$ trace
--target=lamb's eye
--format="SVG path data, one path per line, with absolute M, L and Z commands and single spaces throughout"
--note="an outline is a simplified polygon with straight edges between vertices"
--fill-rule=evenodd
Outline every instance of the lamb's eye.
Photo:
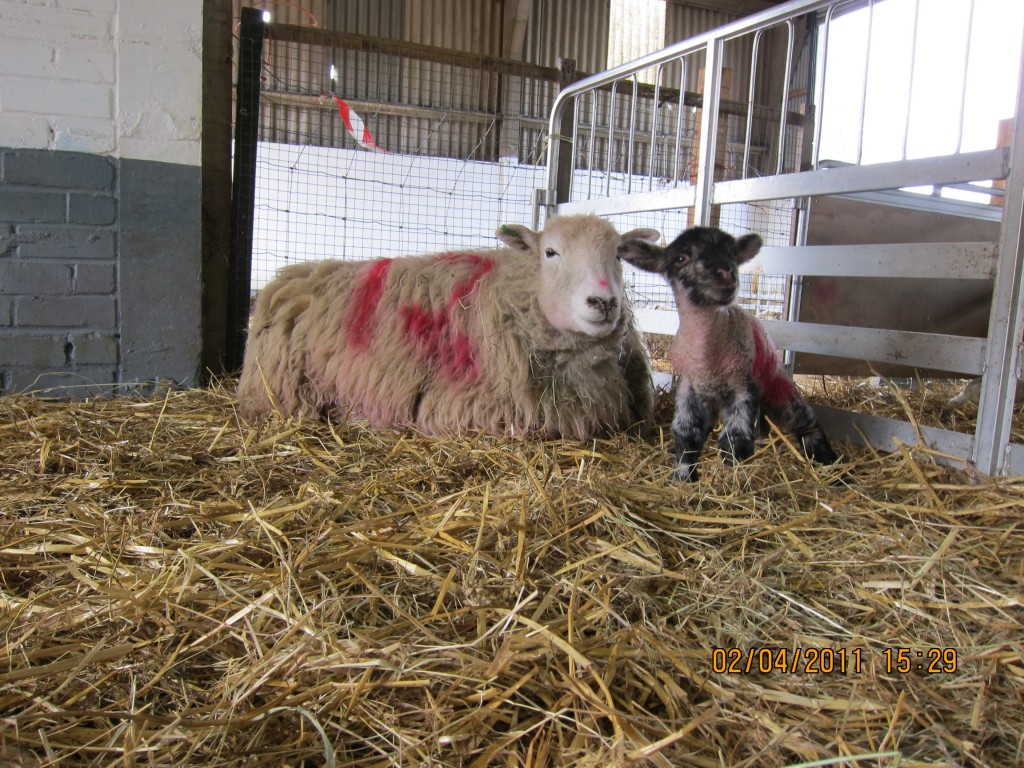
M 557 251 L 551 248 L 547 248 L 544 253 L 547 258 L 553 258 L 559 255 Z

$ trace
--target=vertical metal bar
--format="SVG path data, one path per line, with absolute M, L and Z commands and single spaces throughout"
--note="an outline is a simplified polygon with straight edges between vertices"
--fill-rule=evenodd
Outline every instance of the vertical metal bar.
M 572 159 L 573 157 L 569 189 L 567 199 L 571 201 L 572 197 L 572 190 L 575 180 L 575 176 L 576 160 L 579 143 L 579 138 L 580 120 L 579 116 L 580 108 L 580 96 L 573 97 L 573 130 L 571 147 Z
M 764 30 L 758 30 L 755 34 L 752 44 L 748 94 L 748 99 L 743 156 L 741 169 L 742 178 L 748 178 L 749 164 L 752 141 L 753 110 L 754 104 L 758 55 L 761 40 Z
M 569 152 L 560 156 L 557 171 L 558 180 L 554 203 L 559 204 L 570 200 L 573 181 L 575 162 L 575 145 L 571 144 Z M 563 116 L 558 126 L 558 134 L 552 138 L 560 143 L 566 142 L 568 136 L 573 136 L 575 131 L 575 125 L 568 125 L 569 121 L 575 121 L 576 113 L 576 96 L 572 96 L 573 108 L 572 112 L 563 112 Z M 563 90 L 569 86 L 578 79 L 575 59 L 559 58 L 560 76 L 560 86 Z
M 685 107 L 685 102 L 687 67 L 687 62 L 685 56 L 678 60 L 681 68 L 678 100 L 676 132 L 673 177 L 673 182 L 677 183 L 680 179 L 680 166 L 682 154 L 682 139 L 683 111 Z
M 825 15 L 825 19 L 821 29 L 822 42 L 820 46 L 818 59 L 815 65 L 820 66 L 820 70 L 815 91 L 815 115 L 812 152 L 812 168 L 817 169 L 820 155 L 821 136 L 825 113 L 825 107 L 824 103 L 828 61 L 828 47 L 831 21 L 835 10 L 839 6 L 830 6 Z
M 907 106 L 907 110 L 905 119 L 901 155 L 902 160 L 907 159 L 907 146 L 909 138 L 909 132 L 911 117 L 911 109 L 914 83 L 916 74 L 916 53 L 919 22 L 920 0 L 914 0 L 914 7 L 910 56 L 910 65 L 908 85 L 905 102 Z
M 711 219 L 711 200 L 714 181 L 717 140 L 718 116 L 721 96 L 723 39 L 716 37 L 709 40 L 706 49 L 704 87 L 701 121 L 701 139 L 698 154 L 698 162 L 695 197 L 694 224 L 709 226 Z
M 595 147 L 597 138 L 597 93 L 594 89 L 590 91 L 591 102 L 590 135 L 588 158 L 588 174 L 587 199 L 592 199 L 592 189 Z
M 626 190 L 627 194 L 632 192 L 632 181 L 634 165 L 635 151 L 635 136 L 639 82 L 637 73 L 634 73 L 632 77 L 633 86 L 632 95 L 632 101 L 629 116 L 627 167 L 627 186 Z
M 811 200 L 805 197 L 794 200 L 793 218 L 796 222 L 791 222 L 791 229 L 794 233 L 793 245 L 804 246 L 807 242 L 807 233 Z M 793 322 L 798 321 L 802 300 L 803 276 L 789 276 L 788 283 L 788 290 L 783 309 L 784 319 Z M 786 367 L 791 374 L 795 371 L 796 353 L 786 350 L 784 357 Z
M 962 70 L 964 74 L 961 87 L 959 106 L 959 115 L 957 133 L 957 138 L 954 153 L 958 154 L 961 150 L 965 112 L 967 85 L 967 80 L 969 72 L 969 66 L 971 50 L 971 42 L 974 13 L 974 0 L 970 0 L 968 10 L 969 14 L 967 23 L 964 62 Z
M 870 67 L 870 57 L 872 38 L 874 7 L 874 0 L 868 0 L 868 28 L 866 37 L 861 98 L 861 111 L 858 123 L 855 164 L 860 165 L 862 160 L 864 127 L 866 112 L 868 79 Z
M 792 64 L 795 42 L 795 27 L 792 19 L 787 19 L 786 24 L 788 36 L 786 62 L 784 76 L 782 100 L 780 114 L 780 123 L 776 174 L 783 173 L 785 157 L 787 122 L 789 95 L 792 72 Z
M 260 102 L 260 91 L 263 45 L 266 27 L 261 11 L 247 7 L 242 9 L 238 48 L 239 67 L 236 96 L 234 164 L 232 178 L 231 220 L 228 262 L 229 296 L 226 310 L 228 335 L 225 352 L 225 366 L 227 370 L 238 370 L 242 365 L 247 334 L 251 285 L 253 233 Z
M 657 131 L 659 123 L 660 113 L 660 96 L 661 80 L 664 70 L 664 64 L 658 66 L 656 72 L 651 131 L 649 158 L 648 187 L 648 191 L 653 190 L 654 184 L 653 180 L 654 176 L 656 155 L 657 139 Z
M 1016 382 L 1022 365 L 1021 346 L 1024 333 L 1024 313 L 1022 287 L 1024 276 L 1024 131 L 1015 131 L 1009 155 L 1009 167 L 999 244 L 999 254 L 990 316 L 985 370 L 983 374 L 973 459 L 977 468 L 990 475 L 1002 470 L 1007 458 L 1007 447 L 1010 441 Z M 1018 85 L 1016 115 L 1024 115 L 1024 60 L 1022 62 Z
M 615 112 L 617 89 L 618 80 L 611 82 L 611 95 L 609 104 L 608 121 L 608 142 L 606 168 L 605 197 L 610 196 L 610 185 L 612 173 L 612 167 L 614 148 Z

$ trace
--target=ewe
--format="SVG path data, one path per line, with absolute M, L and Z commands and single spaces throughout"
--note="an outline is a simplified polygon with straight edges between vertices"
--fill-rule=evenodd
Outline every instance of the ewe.
M 837 459 L 809 404 L 800 395 L 763 326 L 754 317 L 733 302 L 738 288 L 738 265 L 756 256 L 763 242 L 756 233 L 736 239 L 716 228 L 695 227 L 684 231 L 674 242 L 663 248 L 641 240 L 623 241 L 618 255 L 639 268 L 666 276 L 675 296 L 680 322 L 669 356 L 679 377 L 673 426 L 678 480 L 696 480 L 698 456 L 720 412 L 724 423 L 719 445 L 728 459 L 744 460 L 753 454 L 760 409 L 778 425 L 800 437 L 805 451 L 815 461 L 832 464 Z
M 502 225 L 496 235 L 508 247 L 360 262 L 327 261 L 289 266 L 261 291 L 256 301 L 238 391 L 242 414 L 249 418 L 275 411 L 311 417 L 364 417 L 377 426 L 411 427 L 428 434 L 447 435 L 481 432 L 504 434 L 536 433 L 584 439 L 649 423 L 654 396 L 648 359 L 623 290 L 622 271 L 615 252 L 622 239 L 611 224 L 594 216 L 552 217 L 540 233 L 520 225 Z M 624 237 L 654 242 L 661 236 L 654 230 L 638 228 Z

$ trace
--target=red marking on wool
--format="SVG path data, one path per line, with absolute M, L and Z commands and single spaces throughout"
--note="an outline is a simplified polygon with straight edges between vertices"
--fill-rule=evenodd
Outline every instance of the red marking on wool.
M 610 285 L 607 279 L 603 277 L 597 279 L 597 284 L 599 288 L 606 289 L 610 288 Z
M 480 363 L 476 347 L 470 335 L 455 328 L 453 317 L 456 310 L 468 307 L 470 297 L 478 284 L 495 266 L 494 260 L 473 253 L 456 252 L 439 254 L 435 259 L 435 263 L 467 264 L 470 268 L 469 274 L 455 284 L 444 308 L 433 311 L 417 305 L 406 305 L 399 308 L 399 317 L 406 337 L 417 352 L 430 366 L 451 383 L 465 383 L 477 380 L 480 375 Z
M 472 293 L 476 286 L 493 268 L 495 264 L 494 260 L 475 253 L 447 253 L 438 258 L 448 262 L 467 263 L 473 268 L 468 276 L 454 286 L 452 294 L 447 303 L 447 308 L 449 315 L 455 307 L 462 305 L 464 300 Z
M 761 392 L 761 396 L 764 401 L 774 404 L 781 404 L 793 397 L 796 386 L 782 368 L 779 353 L 762 326 L 756 321 L 751 323 L 755 352 L 753 364 L 753 377 Z
M 374 331 L 373 318 L 381 299 L 392 262 L 392 259 L 384 259 L 373 263 L 362 269 L 358 274 L 351 298 L 351 310 L 344 324 L 347 337 L 352 346 L 359 350 L 364 350 L 369 347 Z
M 453 330 L 449 317 L 444 310 L 433 312 L 417 305 L 406 305 L 399 308 L 399 317 L 406 336 L 418 354 L 427 364 L 448 381 L 455 384 L 476 381 L 480 374 L 480 365 L 475 347 L 470 337 L 464 332 Z

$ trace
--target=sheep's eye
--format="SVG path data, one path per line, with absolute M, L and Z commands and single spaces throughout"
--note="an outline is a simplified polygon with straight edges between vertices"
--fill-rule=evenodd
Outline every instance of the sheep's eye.
M 553 258 L 559 255 L 557 251 L 552 248 L 547 248 L 544 253 L 547 258 Z

